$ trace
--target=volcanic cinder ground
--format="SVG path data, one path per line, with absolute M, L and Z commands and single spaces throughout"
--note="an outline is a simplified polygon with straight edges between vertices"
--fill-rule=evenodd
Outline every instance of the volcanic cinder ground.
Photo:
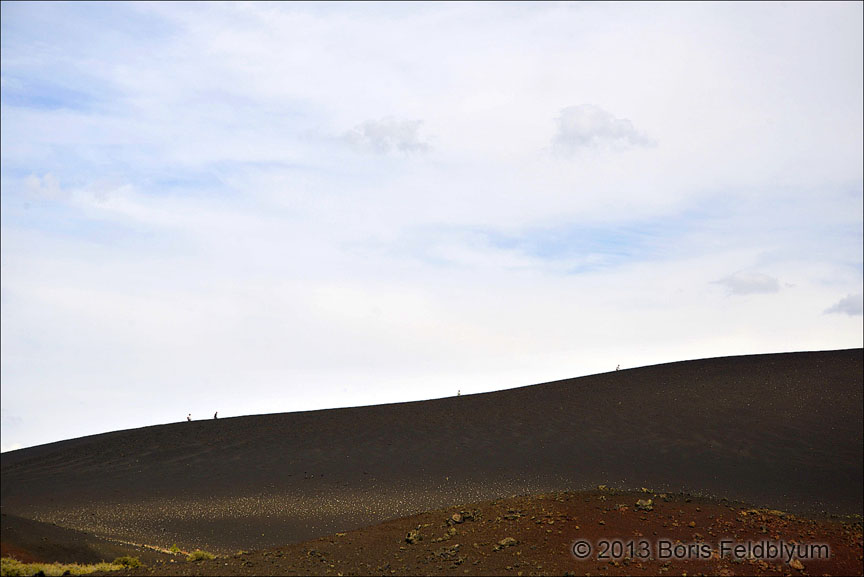
M 176 423 L 86 437 L 5 453 L 2 457 L 2 512 L 6 514 L 135 543 L 166 547 L 176 543 L 186 550 L 198 547 L 221 553 L 283 546 L 435 509 L 519 495 L 581 490 L 602 485 L 623 489 L 681 492 L 728 499 L 814 517 L 862 514 L 862 417 L 864 378 L 862 349 L 759 355 L 689 361 L 614 372 L 496 392 L 409 403 Z

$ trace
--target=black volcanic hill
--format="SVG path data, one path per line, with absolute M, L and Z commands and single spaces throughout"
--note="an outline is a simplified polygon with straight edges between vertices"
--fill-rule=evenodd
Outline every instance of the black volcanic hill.
M 2 512 L 138 543 L 207 547 L 224 552 L 281 545 L 433 508 L 508 495 L 553 490 L 576 490 L 596 485 L 708 494 L 799 513 L 862 514 L 864 350 L 853 350 L 759 355 L 689 361 L 621 371 L 489 393 L 409 403 L 187 422 L 95 435 L 2 454 Z

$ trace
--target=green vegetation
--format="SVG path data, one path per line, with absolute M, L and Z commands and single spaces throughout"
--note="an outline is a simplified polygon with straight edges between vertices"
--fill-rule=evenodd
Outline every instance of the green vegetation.
M 197 561 L 214 559 L 216 556 L 208 552 L 197 549 L 188 555 L 187 560 L 192 562 Z
M 137 557 L 125 556 L 120 557 L 116 558 L 112 561 L 112 564 L 121 566 L 127 568 L 137 568 L 142 566 L 141 561 Z
M 143 566 L 137 557 L 118 557 L 111 563 L 104 562 L 102 563 L 85 565 L 77 564 L 49 563 L 23 563 L 11 558 L 1 558 L 0 563 L 0 576 L 31 576 L 41 573 L 47 576 L 76 575 L 84 575 L 98 571 L 114 571 L 127 568 L 133 568 Z
M 180 548 L 178 547 L 176 543 L 169 548 L 170 553 L 175 554 L 175 555 L 181 552 Z

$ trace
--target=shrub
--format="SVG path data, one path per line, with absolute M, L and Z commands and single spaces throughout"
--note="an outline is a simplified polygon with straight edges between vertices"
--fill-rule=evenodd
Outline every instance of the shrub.
M 75 575 L 85 575 L 97 571 L 107 572 L 114 571 L 128 567 L 137 567 L 142 565 L 137 558 L 126 557 L 116 559 L 114 563 L 101 563 L 88 565 L 53 563 L 23 563 L 11 558 L 3 558 L 0 564 L 0 573 L 3 577 L 28 576 L 40 574 L 48 576 Z M 138 564 L 132 565 L 119 561 L 124 559 Z
M 205 551 L 198 549 L 189 554 L 187 558 L 188 561 L 195 561 L 215 559 L 215 555 Z
M 137 568 L 143 565 L 137 557 L 125 556 L 120 557 L 116 558 L 111 563 L 115 565 L 120 565 L 127 568 Z
M 3 558 L 0 562 L 0 575 L 13 577 L 22 576 L 29 573 L 24 573 L 24 564 L 14 559 L 8 558 Z
M 180 548 L 178 547 L 176 543 L 169 548 L 170 553 L 175 554 L 175 555 L 181 552 Z

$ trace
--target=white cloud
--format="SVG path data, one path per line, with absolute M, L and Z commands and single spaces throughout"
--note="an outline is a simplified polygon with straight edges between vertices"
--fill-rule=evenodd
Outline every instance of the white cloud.
M 780 285 L 778 279 L 762 273 L 744 271 L 740 271 L 714 282 L 726 286 L 731 295 L 767 294 L 780 292 Z
M 848 295 L 833 305 L 824 312 L 827 314 L 835 313 L 840 314 L 845 314 L 851 316 L 861 316 L 864 312 L 864 296 L 860 294 L 852 294 Z
M 368 120 L 364 122 L 345 134 L 344 139 L 356 148 L 364 151 L 385 154 L 394 151 L 405 153 L 427 152 L 430 148 L 430 144 L 420 135 L 420 128 L 423 123 L 423 120 L 398 120 L 390 117 L 377 120 Z
M 618 118 L 602 108 L 588 104 L 582 104 L 562 109 L 556 120 L 557 130 L 552 142 L 553 150 L 563 154 L 570 154 L 581 149 L 601 149 L 622 150 L 635 147 L 648 147 L 655 146 L 656 142 L 648 136 L 636 130 L 631 121 L 625 118 Z
M 41 199 L 58 200 L 64 197 L 64 193 L 56 176 L 49 172 L 41 176 L 32 174 L 25 179 L 25 184 L 27 192 L 32 195 Z

